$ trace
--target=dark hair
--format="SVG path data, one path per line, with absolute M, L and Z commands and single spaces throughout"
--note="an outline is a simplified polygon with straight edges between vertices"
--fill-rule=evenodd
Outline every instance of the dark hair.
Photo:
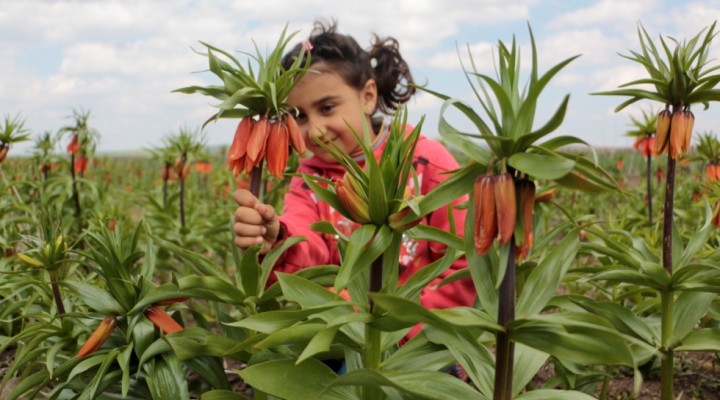
M 415 92 L 414 82 L 408 65 L 399 52 L 399 43 L 392 37 L 381 38 L 373 33 L 374 42 L 368 51 L 361 48 L 355 39 L 348 35 L 337 33 L 337 22 L 325 24 L 319 21 L 314 23 L 314 28 L 306 42 L 297 44 L 282 58 L 282 64 L 285 68 L 289 68 L 307 42 L 311 45 L 310 55 L 312 64 L 323 62 L 333 69 L 337 73 L 351 86 L 359 90 L 363 88 L 368 79 L 374 79 L 377 85 L 378 93 L 377 109 L 384 113 L 388 114 L 397 109 L 399 105 L 409 100 Z

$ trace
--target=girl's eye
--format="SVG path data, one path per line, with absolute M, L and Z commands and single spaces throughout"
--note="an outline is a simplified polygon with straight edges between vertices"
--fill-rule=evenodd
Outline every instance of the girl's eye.
M 335 105 L 333 104 L 323 104 L 320 108 L 322 113 L 327 113 L 331 111 L 335 108 Z
M 295 119 L 299 122 L 301 121 L 305 121 L 307 118 L 305 113 L 298 113 L 298 114 Z

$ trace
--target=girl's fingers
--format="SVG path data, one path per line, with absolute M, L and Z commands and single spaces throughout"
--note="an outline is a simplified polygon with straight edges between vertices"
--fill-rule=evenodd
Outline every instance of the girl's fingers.
M 263 241 L 262 237 L 244 237 L 236 236 L 234 239 L 234 243 L 237 247 L 245 249 L 255 245 L 263 242 Z
M 262 225 L 254 225 L 239 223 L 235 223 L 233 229 L 236 236 L 241 237 L 248 237 L 259 238 L 262 240 L 263 235 L 266 233 L 266 228 Z
M 254 196 L 251 192 L 246 189 L 238 189 L 233 193 L 236 203 L 241 207 L 255 208 L 259 201 L 256 196 Z

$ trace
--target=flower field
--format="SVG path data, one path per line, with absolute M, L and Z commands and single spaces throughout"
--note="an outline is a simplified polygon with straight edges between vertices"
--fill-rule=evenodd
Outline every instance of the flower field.
M 645 66 L 650 77 L 598 95 L 629 96 L 617 109 L 642 100 L 661 102 L 661 107 L 629 120 L 627 149 L 591 149 L 579 137 L 550 135 L 562 124 L 570 98 L 564 98 L 550 116 L 534 115 L 543 89 L 574 57 L 539 72 L 534 40 L 529 68 L 521 68 L 517 44 L 499 43 L 497 77 L 473 69 L 466 72 L 480 103 L 468 105 L 429 88 L 421 88 L 445 101 L 440 114 L 453 107 L 465 115 L 478 131 L 465 135 L 442 118 L 436 130 L 461 167 L 429 193 L 408 193 L 405 185 L 414 178 L 412 156 L 421 131 L 435 130 L 399 111 L 393 118 L 383 156 L 375 159 L 369 143 L 362 142 L 364 168 L 347 154 L 328 148 L 348 172 L 336 182 L 303 174 L 305 185 L 360 228 L 347 235 L 328 223 L 315 223 L 312 229 L 339 238 L 340 265 L 316 265 L 291 274 L 272 271 L 288 249 L 306 239 L 292 235 L 265 252 L 258 245 L 241 250 L 233 244 L 234 190 L 250 189 L 278 211 L 305 146 L 293 126 L 292 109 L 283 101 L 296 75 L 304 72 L 300 57 L 290 70 L 273 75 L 286 41 L 285 32 L 268 59 L 258 56 L 262 72 L 257 77 L 220 50 L 206 44 L 210 70 L 225 86 L 182 88 L 178 92 L 206 94 L 224 100 L 214 118 L 238 118 L 237 134 L 224 149 L 207 148 L 200 130 L 184 129 L 167 137 L 164 145 L 130 157 L 98 153 L 100 133 L 93 128 L 91 111 L 74 110 L 70 124 L 36 137 L 32 157 L 13 155 L 11 144 L 32 139 L 21 116 L 6 116 L 0 130 L 0 398 L 5 399 L 379 399 L 538 399 L 717 398 L 720 374 L 716 367 L 720 341 L 720 216 L 720 143 L 712 132 L 693 132 L 693 105 L 720 101 L 716 86 L 720 78 L 707 63 L 714 25 L 687 41 L 657 44 L 640 28 L 641 51 L 626 57 Z M 474 306 L 429 310 L 419 304 L 420 291 L 446 285 L 461 279 L 471 279 L 477 295 Z M 442 243 L 443 255 L 403 282 L 398 278 L 399 247 L 406 238 Z M 424 216 L 459 199 L 468 213 L 463 232 L 444 231 L 419 223 Z M 462 256 L 469 266 L 443 279 L 437 278 Z M 256 83 L 274 76 L 272 84 Z

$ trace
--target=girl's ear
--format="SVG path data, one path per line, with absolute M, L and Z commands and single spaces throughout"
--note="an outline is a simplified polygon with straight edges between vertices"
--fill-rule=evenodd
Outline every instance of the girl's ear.
M 362 89 L 360 93 L 360 98 L 364 111 L 366 115 L 371 115 L 375 113 L 377 102 L 377 85 L 374 79 L 369 79 L 365 85 Z

